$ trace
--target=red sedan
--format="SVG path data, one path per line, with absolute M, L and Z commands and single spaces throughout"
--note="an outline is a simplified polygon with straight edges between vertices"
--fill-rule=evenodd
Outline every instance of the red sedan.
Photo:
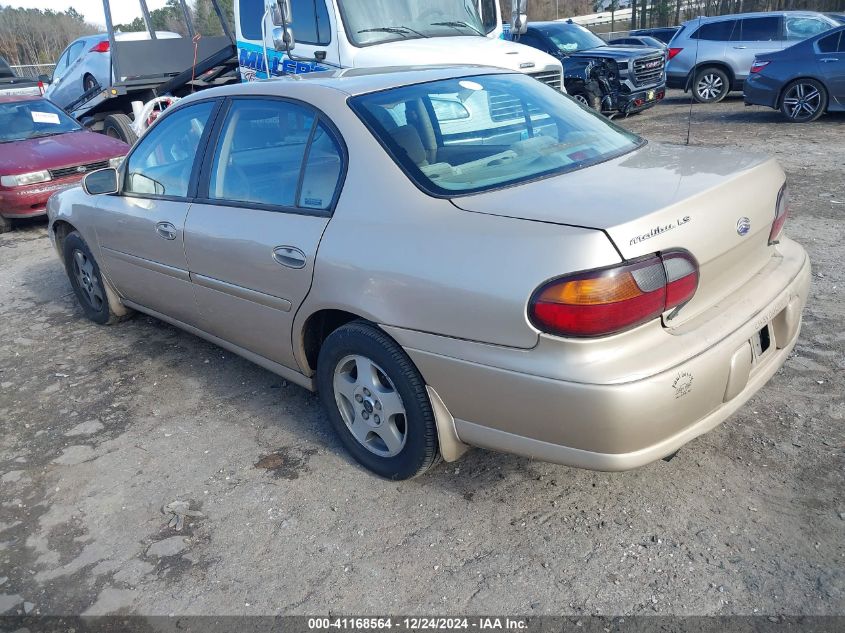
M 0 97 L 0 233 L 10 230 L 12 219 L 45 215 L 47 199 L 56 192 L 79 184 L 84 175 L 90 171 L 119 164 L 128 151 L 130 146 L 120 141 L 88 131 L 51 102 L 39 97 L 19 97 Z

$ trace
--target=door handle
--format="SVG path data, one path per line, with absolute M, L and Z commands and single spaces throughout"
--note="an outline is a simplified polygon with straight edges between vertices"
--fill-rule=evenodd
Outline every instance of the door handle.
M 743 49 L 747 49 L 747 46 L 735 46 L 732 48 L 741 50 Z
M 272 256 L 275 262 L 283 266 L 294 269 L 301 269 L 305 267 L 307 262 L 307 257 L 304 252 L 297 248 L 288 246 L 281 246 L 274 249 Z
M 171 241 L 175 240 L 177 236 L 177 231 L 176 227 L 172 224 L 168 222 L 161 222 L 156 225 L 156 231 L 158 235 L 162 238 L 166 240 Z
M 840 60 L 837 58 L 823 58 L 819 60 L 822 62 L 835 62 Z

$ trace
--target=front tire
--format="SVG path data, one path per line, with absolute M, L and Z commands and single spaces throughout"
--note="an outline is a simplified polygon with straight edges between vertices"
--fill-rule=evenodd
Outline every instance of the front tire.
M 110 306 L 108 292 L 98 265 L 87 244 L 78 232 L 74 231 L 67 235 L 63 244 L 63 253 L 66 270 L 75 294 L 88 319 L 100 325 L 111 325 L 123 320 L 125 315 L 117 315 Z
M 825 113 L 828 103 L 828 95 L 824 85 L 813 79 L 802 79 L 791 82 L 784 90 L 780 108 L 783 115 L 791 122 L 804 123 L 815 121 Z
M 587 86 L 578 86 L 569 93 L 571 97 L 582 105 L 587 107 L 597 112 L 601 112 L 601 104 L 602 100 L 600 95 L 594 90 Z
M 317 370 L 317 383 L 320 396 L 329 418 L 343 445 L 361 465 L 378 475 L 393 480 L 404 480 L 420 476 L 437 463 L 439 459 L 437 431 L 434 416 L 423 379 L 403 349 L 384 332 L 364 321 L 355 321 L 336 330 L 325 341 L 320 351 Z
M 730 90 L 730 79 L 725 71 L 715 67 L 705 67 L 696 72 L 693 84 L 693 98 L 699 103 L 716 103 L 721 101 L 726 97 Z

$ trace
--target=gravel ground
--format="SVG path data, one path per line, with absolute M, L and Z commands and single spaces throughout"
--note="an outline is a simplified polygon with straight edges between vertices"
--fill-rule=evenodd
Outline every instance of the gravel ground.
M 675 459 L 617 475 L 588 472 L 478 450 L 415 481 L 398 484 L 373 478 L 350 461 L 329 429 L 316 397 L 241 359 L 151 318 L 141 317 L 109 329 L 85 322 L 40 221 L 22 225 L 0 241 L 0 612 L 43 614 L 307 614 L 311 613 L 688 614 L 845 614 L 845 500 L 843 496 L 845 325 L 842 260 L 845 237 L 845 116 L 829 116 L 811 125 L 787 125 L 776 112 L 746 107 L 737 98 L 693 111 L 691 143 L 774 153 L 787 169 L 792 187 L 792 218 L 786 228 L 812 254 L 814 283 L 802 336 L 793 355 L 768 386 L 727 423 L 684 448 Z M 673 94 L 665 104 L 620 123 L 654 141 L 681 142 L 686 138 L 688 103 Z

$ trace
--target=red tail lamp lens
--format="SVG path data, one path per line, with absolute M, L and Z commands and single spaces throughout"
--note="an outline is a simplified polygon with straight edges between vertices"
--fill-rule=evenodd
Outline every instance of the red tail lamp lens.
M 669 48 L 668 51 L 668 59 L 671 60 L 681 52 L 682 52 L 683 48 Z
M 536 291 L 529 305 L 529 315 L 532 323 L 542 332 L 567 337 L 598 337 L 622 332 L 657 318 L 667 310 L 681 306 L 692 298 L 698 287 L 698 264 L 687 251 L 671 251 L 609 268 L 590 271 L 560 278 L 547 283 Z
M 106 40 L 98 43 L 91 48 L 89 52 L 106 53 L 110 51 L 110 40 Z

